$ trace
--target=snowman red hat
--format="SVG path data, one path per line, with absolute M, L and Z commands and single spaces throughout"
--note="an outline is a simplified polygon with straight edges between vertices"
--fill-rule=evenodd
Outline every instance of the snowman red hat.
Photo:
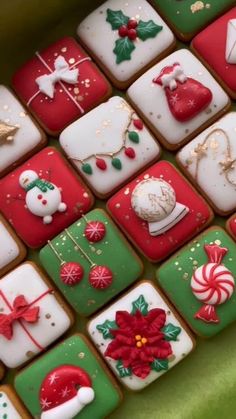
M 42 411 L 41 415 L 41 419 L 72 419 L 87 405 L 91 403 L 94 399 L 95 395 L 89 375 L 82 368 L 70 365 L 63 365 L 52 370 L 45 378 L 40 389 L 40 402 Z

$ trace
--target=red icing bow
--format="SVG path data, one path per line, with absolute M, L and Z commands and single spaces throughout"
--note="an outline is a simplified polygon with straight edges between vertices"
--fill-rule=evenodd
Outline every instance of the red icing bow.
M 38 321 L 39 315 L 39 307 L 31 307 L 32 303 L 28 304 L 24 296 L 25 295 L 20 295 L 15 298 L 10 314 L 0 314 L 0 334 L 4 336 L 6 339 L 11 340 L 13 335 L 13 323 L 18 320 L 23 320 L 29 323 L 34 323 Z

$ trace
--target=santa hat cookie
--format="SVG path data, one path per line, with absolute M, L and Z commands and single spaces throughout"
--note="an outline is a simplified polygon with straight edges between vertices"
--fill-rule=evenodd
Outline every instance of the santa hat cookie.
M 40 402 L 42 410 L 41 419 L 72 419 L 87 405 L 94 401 L 95 395 L 89 375 L 81 368 L 70 365 L 63 365 L 54 369 L 47 375 L 42 383 L 40 390 Z

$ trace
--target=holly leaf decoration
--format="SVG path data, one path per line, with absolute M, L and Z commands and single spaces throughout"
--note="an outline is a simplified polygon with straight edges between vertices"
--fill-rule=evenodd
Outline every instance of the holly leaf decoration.
M 138 25 L 137 28 L 137 34 L 139 38 L 143 41 L 144 41 L 150 38 L 154 38 L 163 28 L 163 27 L 158 25 L 153 22 L 153 20 L 150 20 L 146 22 L 140 20 Z
M 140 295 L 138 299 L 133 302 L 132 303 L 132 310 L 131 314 L 135 314 L 135 313 L 138 309 L 143 315 L 147 315 L 148 311 L 148 304 L 143 296 L 144 295 Z
M 159 372 L 163 370 L 168 370 L 168 359 L 155 359 L 151 364 L 151 369 L 157 372 Z
M 162 332 L 163 332 L 165 336 L 165 340 L 168 341 L 177 341 L 177 338 L 181 331 L 181 328 L 173 325 L 174 324 L 169 323 L 162 328 Z
M 132 371 L 131 368 L 125 368 L 123 365 L 122 360 L 119 360 L 116 365 L 116 368 L 119 374 L 119 375 L 122 379 L 124 377 L 130 376 L 132 375 Z
M 110 333 L 110 329 L 116 329 L 117 327 L 116 322 L 114 321 L 106 320 L 103 324 L 99 325 L 96 326 L 96 327 L 99 332 L 103 334 L 103 338 L 106 339 L 111 338 L 109 339 L 113 339 L 113 335 Z
M 139 136 L 137 132 L 133 131 L 129 131 L 128 136 L 129 140 L 135 143 L 139 143 Z
M 131 60 L 131 54 L 135 48 L 134 44 L 133 43 L 128 37 L 123 37 L 125 38 L 119 38 L 115 43 L 115 47 L 113 51 L 115 53 L 116 57 L 116 63 L 119 64 L 124 61 L 129 60 Z
M 117 30 L 118 29 L 123 25 L 127 25 L 128 21 L 129 21 L 129 17 L 125 16 L 121 10 L 117 11 L 114 11 L 110 9 L 107 9 L 107 16 L 106 21 L 110 23 L 113 30 Z

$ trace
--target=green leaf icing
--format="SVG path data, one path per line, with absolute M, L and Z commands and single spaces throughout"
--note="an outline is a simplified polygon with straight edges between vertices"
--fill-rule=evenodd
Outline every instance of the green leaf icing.
M 123 365 L 122 360 L 119 360 L 116 365 L 116 368 L 119 374 L 119 375 L 122 379 L 124 377 L 130 376 L 132 375 L 132 371 L 131 368 L 125 368 Z
M 165 335 L 165 340 L 168 341 L 176 341 L 178 336 L 180 333 L 181 332 L 181 328 L 173 325 L 173 324 L 170 323 L 166 325 L 162 328 L 162 331 Z
M 113 339 L 113 335 L 110 333 L 110 329 L 116 329 L 117 327 L 116 322 L 114 321 L 106 320 L 103 324 L 99 325 L 96 326 L 96 327 L 99 332 L 103 334 L 103 338 L 106 339 L 111 338 L 109 339 Z
M 110 23 L 113 30 L 117 30 L 118 29 L 123 25 L 127 25 L 128 21 L 129 21 L 129 17 L 125 16 L 121 10 L 117 11 L 112 11 L 111 9 L 107 9 L 107 16 L 106 21 Z
M 118 64 L 122 62 L 127 60 L 131 60 L 131 54 L 135 47 L 133 43 L 128 37 L 123 37 L 125 38 L 118 38 L 120 39 L 116 40 L 115 45 L 116 45 L 113 51 L 116 55 L 116 63 Z
M 157 372 L 159 372 L 163 370 L 168 370 L 168 359 L 155 359 L 151 364 L 151 369 Z
M 153 20 L 149 20 L 148 22 L 143 22 L 145 21 L 140 20 L 138 25 L 137 28 L 137 34 L 139 38 L 143 41 L 147 40 L 147 39 L 156 37 L 156 36 L 163 28 L 163 27 L 158 25 L 153 22 Z
M 128 134 L 128 136 L 129 140 L 135 143 L 139 143 L 139 137 L 138 133 L 134 131 L 130 131 Z
M 113 158 L 112 161 L 112 165 L 115 169 L 120 170 L 122 169 L 122 164 L 119 158 Z
M 83 172 L 89 175 L 91 175 L 93 172 L 91 165 L 88 163 L 86 163 L 82 165 L 82 168 Z
M 135 314 L 135 313 L 138 309 L 143 315 L 147 315 L 148 311 L 148 304 L 145 299 L 143 295 L 140 295 L 138 299 L 133 302 L 132 303 L 132 313 L 130 314 Z

